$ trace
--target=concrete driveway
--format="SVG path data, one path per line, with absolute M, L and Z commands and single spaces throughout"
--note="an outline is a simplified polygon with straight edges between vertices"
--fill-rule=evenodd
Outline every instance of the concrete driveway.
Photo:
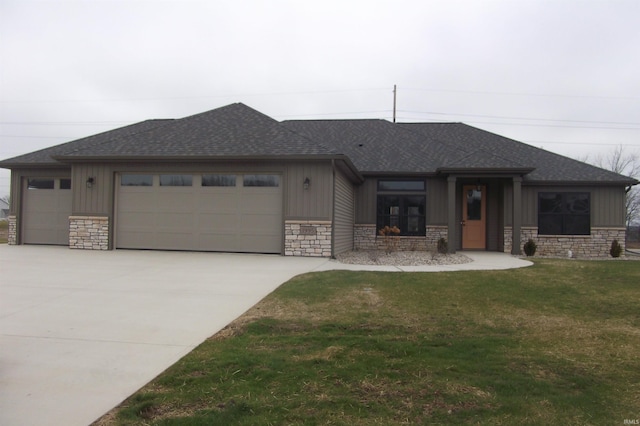
M 291 277 L 305 272 L 337 269 L 387 271 L 440 271 L 518 268 L 532 263 L 501 253 L 465 253 L 474 260 L 469 264 L 413 267 L 347 265 L 321 258 L 298 258 L 267 255 L 147 251 L 93 251 L 73 250 L 63 247 L 0 245 L 0 425 L 87 425 L 118 404 L 206 339 L 231 322 Z
M 292 276 L 313 270 L 326 263 L 326 259 L 254 255 L 144 251 L 81 251 L 61 247 L 0 245 L 0 425 L 87 425 L 119 403 L 213 334 L 232 321 Z

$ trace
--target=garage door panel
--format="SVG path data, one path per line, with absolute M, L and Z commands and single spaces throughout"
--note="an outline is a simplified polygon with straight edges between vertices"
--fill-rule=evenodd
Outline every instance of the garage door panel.
M 51 185 L 50 189 L 41 189 L 25 187 L 23 195 L 23 205 L 22 216 L 23 220 L 22 231 L 22 241 L 26 244 L 38 244 L 69 245 L 69 218 L 71 214 L 71 189 L 60 189 L 60 178 L 52 179 L 37 179 L 41 181 L 49 181 Z
M 160 232 L 156 234 L 156 244 L 158 248 L 176 250 L 194 250 L 193 243 L 194 239 L 192 234 L 188 234 L 176 232 Z
M 194 221 L 192 212 L 160 212 L 155 214 L 155 225 L 163 228 L 170 232 L 193 232 L 193 223 Z
M 228 229 L 228 232 L 235 233 L 238 227 L 238 216 L 235 214 L 200 214 L 198 217 L 197 227 L 202 232 L 222 232 Z
M 123 212 L 148 212 L 148 206 L 155 204 L 156 200 L 156 194 L 145 191 L 146 192 L 130 192 L 128 191 L 119 193 L 119 210 Z
M 116 246 L 120 248 L 138 248 L 215 251 L 280 253 L 282 242 L 282 189 L 278 187 L 242 187 L 242 176 L 238 173 L 237 186 L 200 186 L 200 176 L 193 177 L 194 185 L 189 187 L 159 187 L 155 178 L 156 186 L 150 187 L 122 187 L 118 197 Z M 131 192 L 131 188 L 143 190 Z M 136 227 L 136 232 L 130 232 Z

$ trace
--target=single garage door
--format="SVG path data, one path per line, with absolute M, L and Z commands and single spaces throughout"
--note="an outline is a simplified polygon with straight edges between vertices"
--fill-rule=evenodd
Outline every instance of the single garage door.
M 69 217 L 71 213 L 72 199 L 71 192 L 71 180 L 67 178 L 27 178 L 23 194 L 23 210 L 22 239 L 24 244 L 38 244 L 69 245 Z
M 280 174 L 237 174 L 123 174 L 119 176 L 116 224 L 116 247 L 121 248 L 269 253 L 280 253 L 282 245 L 282 188 Z

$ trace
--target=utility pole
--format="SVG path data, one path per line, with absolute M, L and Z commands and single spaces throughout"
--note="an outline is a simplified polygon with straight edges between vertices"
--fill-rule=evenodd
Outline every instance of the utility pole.
M 396 121 L 396 99 L 397 89 L 395 84 L 394 83 L 393 94 L 393 123 L 397 122 Z

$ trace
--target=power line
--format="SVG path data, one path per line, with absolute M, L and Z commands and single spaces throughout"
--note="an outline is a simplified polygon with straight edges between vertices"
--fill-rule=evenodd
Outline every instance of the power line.
M 613 96 L 591 95 L 552 94 L 515 92 L 506 92 L 484 91 L 465 90 L 445 89 L 419 88 L 403 88 L 403 90 L 412 91 L 442 92 L 445 93 L 460 93 L 467 94 L 488 95 L 517 96 L 544 97 L 575 98 L 609 99 L 626 100 L 640 100 L 640 97 L 626 96 Z
M 453 113 L 431 112 L 414 111 L 400 110 L 400 112 L 412 114 L 426 114 L 433 115 L 456 116 L 462 116 L 486 118 L 517 120 L 544 121 L 575 123 L 584 123 L 607 124 L 631 125 L 640 126 L 640 122 L 615 122 L 605 121 L 583 120 L 556 119 L 550 118 L 537 118 L 514 116 L 513 117 L 507 116 L 501 116 L 481 114 Z

